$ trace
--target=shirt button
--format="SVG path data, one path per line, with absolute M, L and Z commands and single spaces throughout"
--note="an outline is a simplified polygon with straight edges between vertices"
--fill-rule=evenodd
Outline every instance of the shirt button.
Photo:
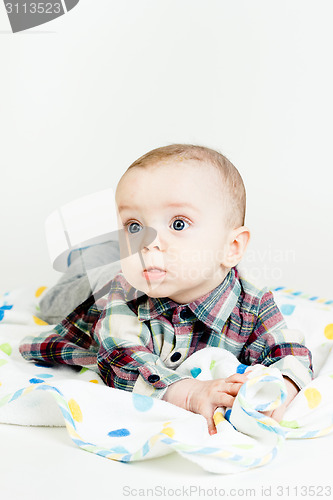
M 148 382 L 153 383 L 159 382 L 160 378 L 159 376 L 155 374 L 152 374 L 148 376 Z
M 186 309 L 182 309 L 180 312 L 180 315 L 181 319 L 185 320 L 189 318 L 192 315 L 191 311 L 187 311 Z
M 172 354 L 171 358 L 170 358 L 172 362 L 174 362 L 178 361 L 181 357 L 181 353 L 180 352 L 176 352 Z

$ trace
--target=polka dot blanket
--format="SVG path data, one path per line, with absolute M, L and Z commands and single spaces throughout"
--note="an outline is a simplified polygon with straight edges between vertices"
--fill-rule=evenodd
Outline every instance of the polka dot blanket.
M 18 344 L 25 335 L 47 330 L 51 327 L 38 319 L 38 303 L 44 287 L 36 291 L 31 289 L 18 290 L 5 294 L 0 301 L 0 422 L 24 425 L 65 426 L 73 442 L 82 449 L 110 459 L 126 462 L 149 459 L 173 452 L 178 453 L 208 471 L 218 473 L 234 473 L 267 464 L 274 458 L 287 438 L 315 438 L 333 431 L 333 302 L 305 295 L 300 292 L 280 287 L 273 291 L 276 301 L 284 315 L 289 328 L 301 330 L 313 355 L 315 379 L 299 393 L 285 413 L 283 421 L 279 424 L 261 412 L 278 407 L 285 398 L 285 387 L 282 376 L 277 369 L 260 366 L 251 367 L 247 382 L 242 386 L 231 410 L 217 409 L 214 416 L 218 432 L 212 436 L 208 434 L 206 420 L 200 415 L 189 412 L 166 402 L 105 386 L 97 374 L 87 369 L 75 370 L 66 366 L 48 366 L 25 362 L 18 352 Z M 241 364 L 231 353 L 218 348 L 206 348 L 192 355 L 177 369 L 198 379 L 205 380 L 228 376 L 236 372 L 248 372 L 249 368 Z

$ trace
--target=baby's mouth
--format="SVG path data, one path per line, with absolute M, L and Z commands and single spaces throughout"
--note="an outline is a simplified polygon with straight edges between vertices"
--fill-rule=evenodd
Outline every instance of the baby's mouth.
M 150 266 L 143 270 L 143 276 L 144 276 L 146 280 L 150 281 L 154 280 L 158 280 L 166 276 L 166 271 L 163 269 L 157 267 L 151 266 Z
M 165 270 L 161 268 L 153 266 L 150 266 L 146 268 L 145 267 L 144 271 L 151 272 L 163 272 L 161 271 L 165 272 Z

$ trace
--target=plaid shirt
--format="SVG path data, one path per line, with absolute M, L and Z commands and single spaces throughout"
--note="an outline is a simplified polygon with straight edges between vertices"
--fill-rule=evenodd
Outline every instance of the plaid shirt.
M 284 319 L 275 302 L 272 294 L 267 288 L 260 290 L 240 277 L 236 268 L 232 268 L 222 283 L 211 292 L 188 304 L 179 304 L 167 298 L 151 298 L 134 289 L 120 273 L 110 282 L 80 305 L 52 330 L 35 337 L 29 336 L 21 341 L 20 352 L 25 359 L 87 367 L 99 373 L 106 384 L 112 387 L 161 398 L 169 385 L 185 377 L 174 370 L 192 353 L 208 346 L 224 348 L 234 354 L 241 363 L 249 365 L 260 364 L 267 366 L 273 365 L 292 380 L 301 388 L 312 380 L 311 352 L 303 345 L 302 335 L 297 330 L 288 330 Z

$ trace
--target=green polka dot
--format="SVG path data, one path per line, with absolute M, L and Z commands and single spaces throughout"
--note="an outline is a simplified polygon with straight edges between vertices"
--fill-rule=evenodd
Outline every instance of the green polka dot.
M 289 428 L 298 428 L 299 426 L 298 422 L 296 420 L 290 421 L 281 420 L 280 423 L 281 426 Z
M 0 359 L 0 367 L 6 364 L 7 364 L 8 361 L 6 360 Z
M 0 407 L 3 406 L 8 403 L 8 402 L 11 398 L 11 395 L 6 395 L 5 397 L 0 400 Z
M 210 367 L 209 367 L 211 371 L 213 369 L 216 363 L 216 360 L 212 360 L 210 364 Z
M 87 370 L 88 372 L 88 368 L 82 367 L 79 373 L 80 374 L 82 374 L 86 372 Z
M 9 356 L 10 356 L 12 352 L 12 348 L 10 344 L 9 343 L 5 343 L 0 345 L 0 350 L 1 350 L 6 354 Z

